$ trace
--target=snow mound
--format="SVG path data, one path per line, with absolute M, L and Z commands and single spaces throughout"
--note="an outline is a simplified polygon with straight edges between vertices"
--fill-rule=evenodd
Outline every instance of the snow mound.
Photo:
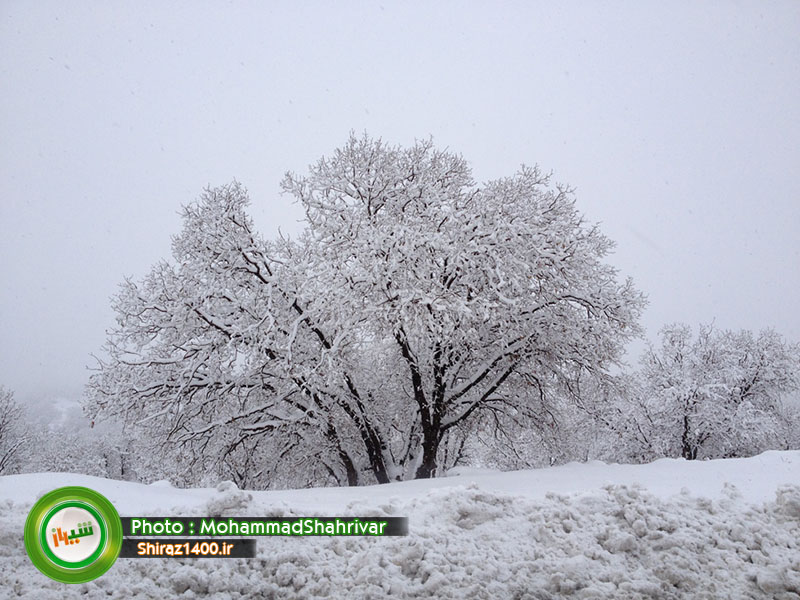
M 410 535 L 402 538 L 260 538 L 256 559 L 120 559 L 108 574 L 90 583 L 73 586 L 60 585 L 39 574 L 25 557 L 21 533 L 29 504 L 0 499 L 0 588 L 10 597 L 37 599 L 85 597 L 124 598 L 370 598 L 397 597 L 554 599 L 559 598 L 753 598 L 800 599 L 800 490 L 798 472 L 800 453 L 773 453 L 757 462 L 737 462 L 741 471 L 754 464 L 762 470 L 768 463 L 792 464 L 787 482 L 767 487 L 772 499 L 753 503 L 734 485 L 726 481 L 714 497 L 697 496 L 693 491 L 664 497 L 636 483 L 585 489 L 576 481 L 574 492 L 524 495 L 488 488 L 484 479 L 494 480 L 498 475 L 476 475 L 473 483 L 454 477 L 449 485 L 394 485 L 338 491 L 344 504 L 333 509 L 318 500 L 325 490 L 292 491 L 297 502 L 286 501 L 290 492 L 246 492 L 227 482 L 198 496 L 197 490 L 170 490 L 174 495 L 183 492 L 192 500 L 184 503 L 183 514 L 208 514 L 278 516 L 342 515 L 347 516 L 409 516 Z M 753 486 L 766 479 L 754 470 L 749 476 Z M 613 470 L 614 465 L 593 464 L 588 468 Z M 365 489 L 386 491 L 370 498 Z M 167 506 L 159 512 L 177 514 Z M 148 494 L 147 486 L 140 486 L 139 493 Z M 658 471 L 659 464 L 643 467 Z

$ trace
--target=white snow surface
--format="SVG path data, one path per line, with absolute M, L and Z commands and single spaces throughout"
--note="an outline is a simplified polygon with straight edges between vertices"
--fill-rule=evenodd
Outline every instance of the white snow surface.
M 562 598 L 767 598 L 800 600 L 800 452 L 774 452 L 750 458 L 706 461 L 660 460 L 647 465 L 619 465 L 596 462 L 506 473 L 460 468 L 443 478 L 358 488 L 332 488 L 259 492 L 240 491 L 229 483 L 206 489 L 177 489 L 162 481 L 149 486 L 66 473 L 28 474 L 0 477 L 0 597 L 40 599 L 93 598 L 448 598 L 493 598 L 541 599 Z M 110 498 L 122 516 L 172 515 L 279 516 L 408 516 L 410 535 L 396 538 L 324 537 L 259 538 L 256 559 L 121 559 L 101 578 L 82 585 L 65 585 L 49 580 L 32 566 L 24 552 L 23 527 L 30 506 L 41 494 L 64 485 L 84 485 Z

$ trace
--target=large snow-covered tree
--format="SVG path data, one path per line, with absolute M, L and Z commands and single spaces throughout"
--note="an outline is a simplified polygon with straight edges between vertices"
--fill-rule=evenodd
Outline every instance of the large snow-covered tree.
M 307 228 L 297 240 L 262 240 L 245 212 L 249 199 L 239 183 L 207 190 L 198 203 L 184 209 L 184 230 L 173 242 L 174 261 L 160 263 L 140 282 L 126 281 L 114 302 L 119 325 L 111 332 L 99 370 L 89 385 L 87 403 L 93 414 L 122 416 L 128 423 L 146 426 L 154 436 L 175 441 L 205 468 L 233 474 L 246 485 L 261 485 L 278 477 L 278 466 L 317 482 L 326 477 L 351 484 L 430 477 L 459 459 L 460 448 L 476 427 L 531 426 L 553 419 L 549 406 L 555 394 L 573 394 L 579 378 L 602 378 L 618 359 L 624 343 L 637 333 L 643 296 L 604 261 L 613 244 L 595 227 L 584 224 L 570 189 L 555 185 L 536 168 L 523 168 L 511 177 L 476 185 L 466 161 L 425 141 L 408 148 L 391 147 L 364 135 L 316 163 L 305 176 L 288 174 L 282 186 L 305 208 Z
M 695 337 L 687 324 L 673 324 L 662 329 L 660 347 L 650 347 L 643 357 L 637 391 L 632 394 L 629 431 L 652 456 L 681 456 L 687 459 L 744 456 L 770 449 L 785 448 L 791 438 L 787 423 L 791 413 L 781 404 L 784 397 L 800 389 L 800 346 L 788 342 L 773 330 L 765 330 L 756 335 L 747 330 L 731 331 L 702 326 Z

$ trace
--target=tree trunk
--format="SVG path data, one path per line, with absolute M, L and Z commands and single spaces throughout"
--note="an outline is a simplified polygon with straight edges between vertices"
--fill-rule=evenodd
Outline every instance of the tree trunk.
M 348 486 L 354 487 L 359 485 L 359 475 L 350 456 L 342 447 L 339 438 L 333 425 L 329 421 L 326 433 L 327 439 L 335 445 L 340 461 L 345 470 L 348 482 Z
M 359 485 L 359 476 L 357 471 L 354 466 L 352 461 L 347 453 L 340 449 L 340 459 L 345 468 L 348 482 L 348 486 L 354 487 Z
M 687 460 L 695 460 L 699 449 L 690 443 L 690 423 L 688 415 L 684 415 L 683 420 L 682 445 L 682 457 Z
M 429 426 L 424 432 L 423 439 L 423 452 L 421 462 L 415 474 L 415 479 L 423 479 L 435 477 L 437 465 L 436 460 L 438 452 L 438 448 L 441 437 L 438 433 L 433 431 Z

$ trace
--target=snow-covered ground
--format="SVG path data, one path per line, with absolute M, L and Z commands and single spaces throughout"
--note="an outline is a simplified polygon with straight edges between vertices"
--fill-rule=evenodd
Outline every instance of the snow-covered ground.
M 251 598 L 367 598 L 398 597 L 550 599 L 554 598 L 768 598 L 800 600 L 800 452 L 769 452 L 753 458 L 692 462 L 664 459 L 648 465 L 570 464 L 553 468 L 505 473 L 461 470 L 446 478 L 367 487 L 244 493 L 225 483 L 214 489 L 179 490 L 161 482 L 149 486 L 71 474 L 32 474 L 0 477 L 0 597 L 49 598 Z M 122 516 L 213 514 L 261 516 L 409 516 L 410 535 L 403 538 L 259 538 L 257 559 L 121 559 L 99 580 L 71 587 L 48 580 L 31 565 L 25 555 L 22 532 L 28 509 L 40 494 L 63 485 L 85 485 L 109 497 Z

